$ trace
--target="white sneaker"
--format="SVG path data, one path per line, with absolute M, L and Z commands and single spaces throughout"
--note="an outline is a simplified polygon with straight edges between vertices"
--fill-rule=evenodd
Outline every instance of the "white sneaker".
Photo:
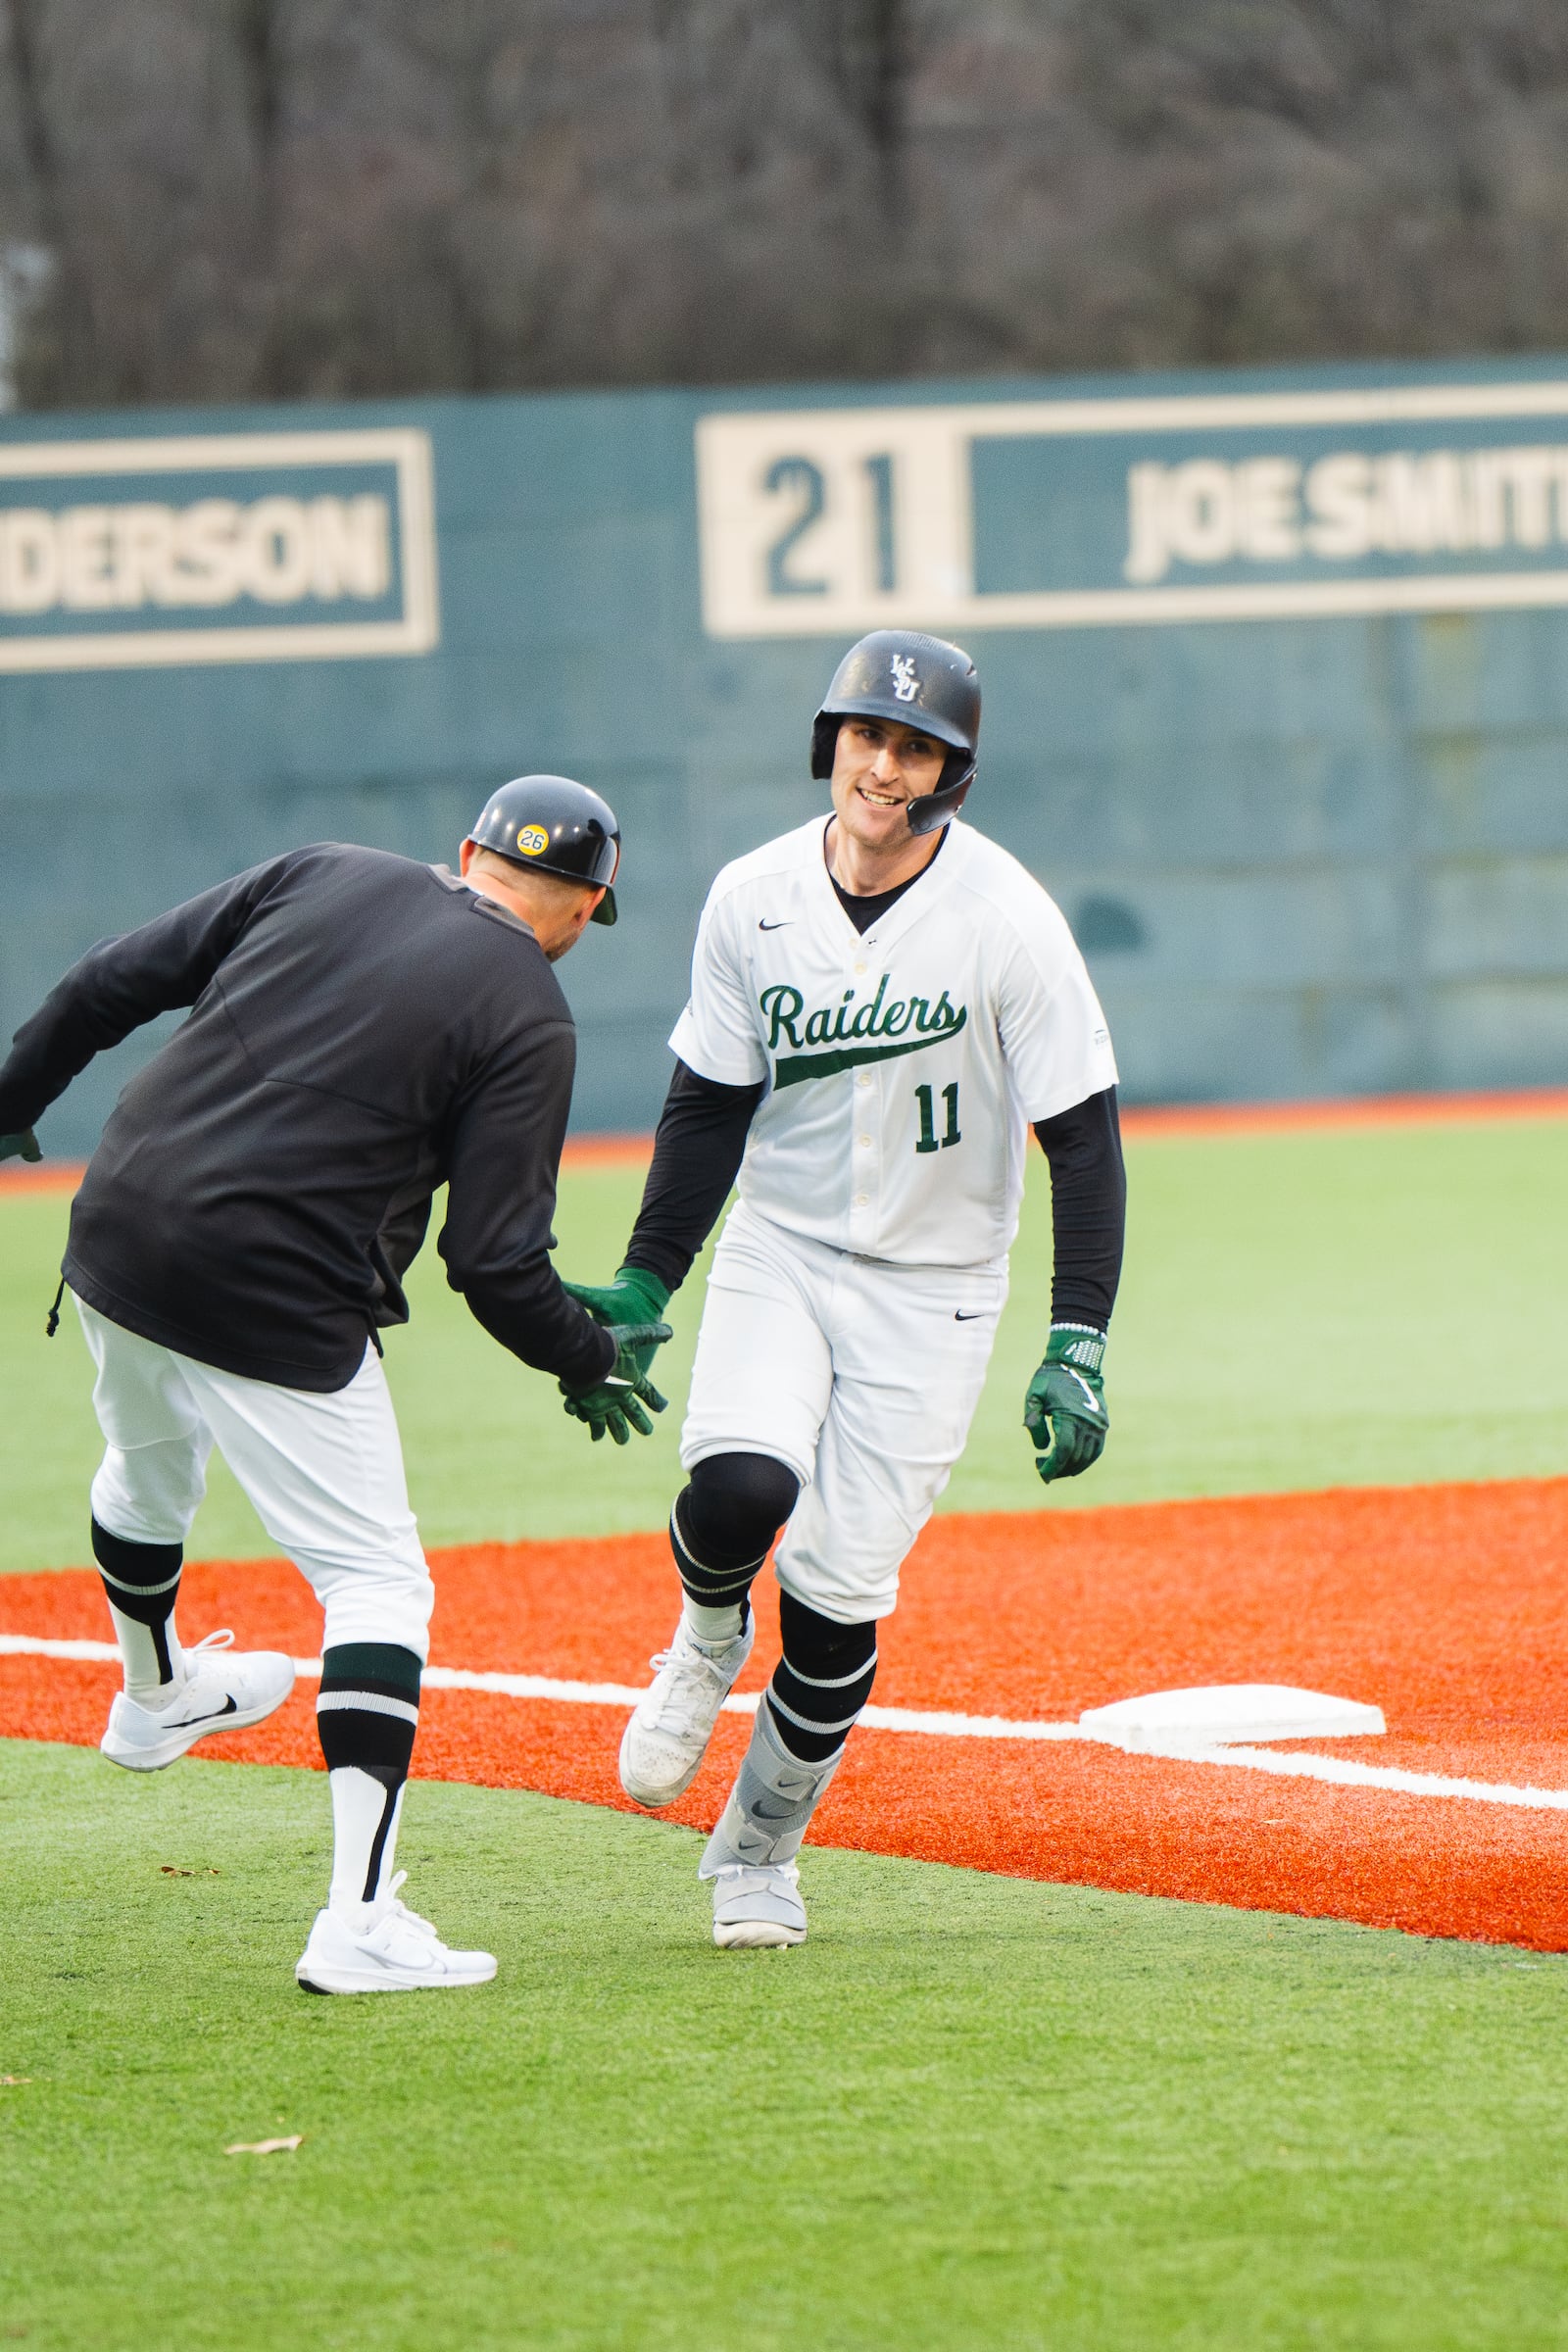
M 710 1647 L 697 1642 L 682 1615 L 668 1649 L 652 1657 L 656 1678 L 628 1720 L 619 1750 L 618 1771 L 623 1790 L 639 1805 L 656 1811 L 672 1803 L 687 1789 L 700 1768 L 720 1708 L 752 1652 L 756 1620 L 750 1612 L 742 1632 L 728 1643 Z
M 781 1864 L 725 1866 L 714 1875 L 713 1943 L 721 1949 L 745 1949 L 791 1946 L 804 1942 L 808 1934 L 807 1913 L 799 1888 L 799 1867 L 793 1861 Z
M 185 1678 L 180 1690 L 162 1708 L 147 1708 L 122 1691 L 115 1697 L 100 1750 L 107 1758 L 130 1770 L 149 1772 L 166 1768 L 197 1742 L 215 1734 L 250 1728 L 268 1718 L 290 1694 L 295 1677 L 292 1659 L 280 1653 L 232 1651 L 233 1634 L 225 1628 L 184 1652 Z
M 318 1914 L 306 1948 L 294 1969 L 299 1985 L 310 1992 L 332 1994 L 449 1988 L 479 1984 L 494 1979 L 498 1962 L 489 1952 L 447 1948 L 432 1924 L 408 1908 L 397 1896 L 408 1873 L 398 1872 L 377 1921 L 368 1930 L 358 1934 L 337 1912 L 325 1907 Z

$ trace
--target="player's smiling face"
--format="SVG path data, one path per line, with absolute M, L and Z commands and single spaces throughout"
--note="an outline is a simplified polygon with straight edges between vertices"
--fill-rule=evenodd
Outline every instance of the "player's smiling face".
M 873 852 L 908 845 L 907 803 L 937 791 L 947 748 L 933 737 L 904 723 L 872 716 L 854 716 L 840 722 L 830 790 L 836 814 L 846 833 L 865 849 Z

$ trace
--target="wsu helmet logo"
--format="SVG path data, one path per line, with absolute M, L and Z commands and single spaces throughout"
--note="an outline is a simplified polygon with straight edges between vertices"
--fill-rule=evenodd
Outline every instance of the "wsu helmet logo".
M 894 695 L 903 703 L 912 702 L 917 694 L 919 683 L 912 657 L 903 653 L 895 653 L 891 659 Z

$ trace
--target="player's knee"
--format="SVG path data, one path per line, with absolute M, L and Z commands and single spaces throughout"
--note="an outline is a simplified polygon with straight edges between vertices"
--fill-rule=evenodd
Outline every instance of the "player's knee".
M 761 1558 L 794 1509 L 801 1486 L 793 1470 L 774 1457 L 760 1453 L 730 1451 L 707 1457 L 693 1467 L 680 1518 L 705 1559 L 716 1566 L 747 1564 Z
M 415 1545 L 359 1558 L 325 1554 L 295 1546 L 291 1555 L 309 1582 L 323 1611 L 323 1645 L 329 1647 L 365 1644 L 392 1644 L 411 1651 L 422 1664 L 428 1657 L 428 1628 L 434 1601 L 434 1585 L 420 1551 Z
M 198 1447 L 184 1438 L 155 1443 L 128 1450 L 108 1446 L 90 1489 L 90 1508 L 96 1524 L 124 1541 L 142 1544 L 182 1544 L 205 1493 L 204 1468 Z

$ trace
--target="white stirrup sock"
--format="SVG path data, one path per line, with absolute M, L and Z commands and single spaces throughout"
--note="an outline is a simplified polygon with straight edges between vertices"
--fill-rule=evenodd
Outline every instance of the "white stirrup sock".
M 405 1783 L 389 1788 L 371 1772 L 356 1766 L 342 1766 L 328 1772 L 334 1821 L 334 1849 L 329 1903 L 354 1929 L 362 1931 L 372 1922 L 383 1901 L 392 1878 Z M 374 1888 L 367 1900 L 367 1887 Z

